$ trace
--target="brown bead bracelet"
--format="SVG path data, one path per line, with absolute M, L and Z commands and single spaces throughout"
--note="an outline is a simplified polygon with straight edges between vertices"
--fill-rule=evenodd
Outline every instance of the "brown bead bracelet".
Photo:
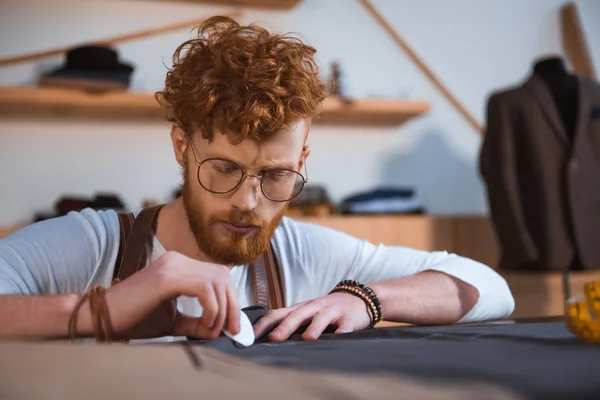
M 383 317 L 379 300 L 377 296 L 372 289 L 367 286 L 356 281 L 348 280 L 343 280 L 334 287 L 329 293 L 344 292 L 354 295 L 360 298 L 364 301 L 371 319 L 371 322 L 366 329 L 371 329 L 376 324 L 381 321 Z

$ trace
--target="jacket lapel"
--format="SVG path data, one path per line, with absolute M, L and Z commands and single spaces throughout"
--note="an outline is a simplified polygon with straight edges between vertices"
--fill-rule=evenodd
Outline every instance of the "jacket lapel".
M 570 146 L 569 140 L 556 105 L 548 88 L 542 79 L 534 75 L 532 75 L 525 84 L 525 87 L 529 89 L 548 120 L 559 140 L 565 145 Z M 579 122 L 576 126 L 580 126 Z

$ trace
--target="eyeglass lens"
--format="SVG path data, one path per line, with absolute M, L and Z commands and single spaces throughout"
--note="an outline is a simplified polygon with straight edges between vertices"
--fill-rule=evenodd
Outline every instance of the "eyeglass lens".
M 243 178 L 244 173 L 240 166 L 231 161 L 222 159 L 210 159 L 202 162 L 198 170 L 198 178 L 200 183 L 205 189 L 215 193 L 227 193 L 235 189 Z M 272 169 L 263 172 L 261 182 L 263 194 L 268 198 L 277 201 L 285 201 L 295 197 L 303 187 L 304 181 L 303 177 L 298 173 L 294 171 L 283 169 Z

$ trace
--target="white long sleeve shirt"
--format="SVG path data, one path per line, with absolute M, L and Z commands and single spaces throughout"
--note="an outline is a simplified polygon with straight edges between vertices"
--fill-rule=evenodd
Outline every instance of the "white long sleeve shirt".
M 459 322 L 469 322 L 503 318 L 508 316 L 514 311 L 514 299 L 506 282 L 496 271 L 476 261 L 445 252 L 427 252 L 404 247 L 374 244 L 326 227 L 301 222 L 285 217 L 272 238 L 275 255 L 281 268 L 285 301 L 287 306 L 325 295 L 341 280 L 350 279 L 366 283 L 410 275 L 426 270 L 440 271 L 455 277 L 475 287 L 479 292 L 478 302 Z M 110 286 L 119 244 L 120 229 L 117 214 L 113 211 L 96 211 L 87 209 L 80 212 L 72 212 L 64 216 L 32 224 L 0 240 L 0 294 L 54 294 L 82 292 L 93 284 Z M 248 269 L 241 265 L 231 268 L 231 278 L 237 288 L 241 308 L 252 305 L 253 295 Z M 202 314 L 200 304 L 194 299 L 181 297 L 178 301 L 179 311 L 198 316 Z M 156 237 L 150 263 L 166 251 Z

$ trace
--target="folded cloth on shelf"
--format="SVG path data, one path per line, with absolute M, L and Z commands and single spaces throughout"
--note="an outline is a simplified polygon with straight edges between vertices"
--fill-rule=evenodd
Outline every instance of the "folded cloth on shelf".
M 370 191 L 362 192 L 346 197 L 342 200 L 339 208 L 342 214 L 420 214 L 425 212 L 424 206 L 416 195 L 414 190 L 409 188 L 390 188 L 382 187 Z
M 325 204 L 329 205 L 331 202 L 328 191 L 324 186 L 316 185 L 308 185 L 303 188 L 303 190 L 290 202 L 290 206 L 295 207 L 295 206 L 318 205 Z

